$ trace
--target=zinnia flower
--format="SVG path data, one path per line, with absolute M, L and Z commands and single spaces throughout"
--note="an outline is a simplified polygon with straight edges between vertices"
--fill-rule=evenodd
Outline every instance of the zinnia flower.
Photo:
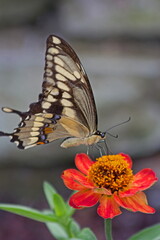
M 99 202 L 97 212 L 101 217 L 106 218 L 112 218 L 122 213 L 120 207 L 125 208 L 134 212 L 139 211 L 145 213 L 153 213 L 156 211 L 148 205 L 146 195 L 142 191 L 152 186 L 157 179 L 154 172 L 148 168 L 142 170 L 134 175 L 132 171 L 132 161 L 130 157 L 126 154 L 122 153 L 115 155 L 106 155 L 99 158 L 94 162 L 86 154 L 82 153 L 76 155 L 75 160 L 76 167 L 80 170 L 70 169 L 64 171 L 62 175 L 63 180 L 65 185 L 70 189 L 78 191 L 70 197 L 69 204 L 74 208 L 80 209 L 85 207 L 89 207 L 93 206 Z

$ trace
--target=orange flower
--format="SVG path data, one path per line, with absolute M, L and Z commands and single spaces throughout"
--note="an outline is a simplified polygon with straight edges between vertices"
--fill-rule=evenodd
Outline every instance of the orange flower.
M 104 218 L 112 218 L 122 213 L 121 212 L 120 207 L 125 208 L 134 212 L 139 211 L 145 213 L 153 213 L 156 211 L 147 204 L 147 200 L 146 196 L 142 191 L 148 188 L 153 185 L 153 183 L 157 181 L 155 174 L 151 169 L 144 169 L 134 175 L 131 169 L 132 167 L 132 161 L 130 157 L 126 154 L 122 153 L 115 155 L 108 155 L 98 158 L 94 163 L 86 154 L 82 153 L 76 155 L 75 160 L 76 167 L 80 170 L 70 169 L 64 171 L 62 175 L 63 180 L 65 185 L 70 189 L 78 191 L 71 196 L 69 201 L 70 205 L 74 208 L 80 209 L 86 207 L 90 207 L 100 202 L 97 211 L 100 216 Z

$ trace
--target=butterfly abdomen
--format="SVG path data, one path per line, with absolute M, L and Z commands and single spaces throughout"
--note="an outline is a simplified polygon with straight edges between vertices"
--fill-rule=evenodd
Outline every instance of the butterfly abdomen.
M 101 140 L 105 138 L 105 137 L 103 138 L 99 135 L 94 134 L 90 136 L 85 138 L 77 138 L 73 137 L 69 138 L 66 139 L 62 142 L 61 147 L 66 148 L 77 146 L 82 145 L 92 145 L 97 143 Z

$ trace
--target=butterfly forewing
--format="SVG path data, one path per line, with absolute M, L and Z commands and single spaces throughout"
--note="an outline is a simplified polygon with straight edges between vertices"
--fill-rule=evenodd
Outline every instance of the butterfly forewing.
M 97 113 L 94 99 L 91 87 L 87 76 L 78 57 L 69 44 L 59 37 L 51 35 L 47 40 L 47 46 L 45 60 L 45 65 L 44 80 L 42 86 L 42 92 L 39 96 L 38 102 L 31 104 L 28 112 L 22 112 L 7 108 L 3 108 L 4 111 L 10 113 L 17 113 L 22 119 L 18 127 L 10 134 L 0 132 L 0 136 L 10 136 L 12 142 L 16 142 L 19 148 L 25 148 L 50 142 L 57 139 L 69 137 L 82 138 L 87 138 L 96 132 L 97 128 Z M 76 145 L 80 145 L 77 142 Z
M 64 40 L 54 36 L 50 36 L 47 40 L 46 60 L 43 87 L 44 98 L 44 102 L 42 102 L 42 107 L 45 107 L 47 112 L 52 110 L 50 109 L 54 106 L 54 111 L 61 110 L 61 114 L 73 118 L 83 124 L 92 132 L 96 131 L 97 125 L 97 115 L 95 103 L 91 87 L 87 76 L 78 57 L 74 51 Z M 50 103 L 48 105 L 46 101 Z M 55 104 L 51 104 L 52 101 Z

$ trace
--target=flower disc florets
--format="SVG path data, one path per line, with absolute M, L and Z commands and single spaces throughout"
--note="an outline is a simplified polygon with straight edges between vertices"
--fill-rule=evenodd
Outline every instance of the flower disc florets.
M 97 159 L 97 161 L 93 164 L 89 170 L 89 174 L 88 177 L 95 185 L 96 186 L 100 188 L 105 188 L 109 190 L 113 193 L 115 192 L 126 190 L 129 185 L 133 180 L 133 175 L 132 171 L 129 167 L 127 162 L 123 159 L 123 156 L 119 155 L 110 155 L 106 156 L 102 156 L 102 157 Z

